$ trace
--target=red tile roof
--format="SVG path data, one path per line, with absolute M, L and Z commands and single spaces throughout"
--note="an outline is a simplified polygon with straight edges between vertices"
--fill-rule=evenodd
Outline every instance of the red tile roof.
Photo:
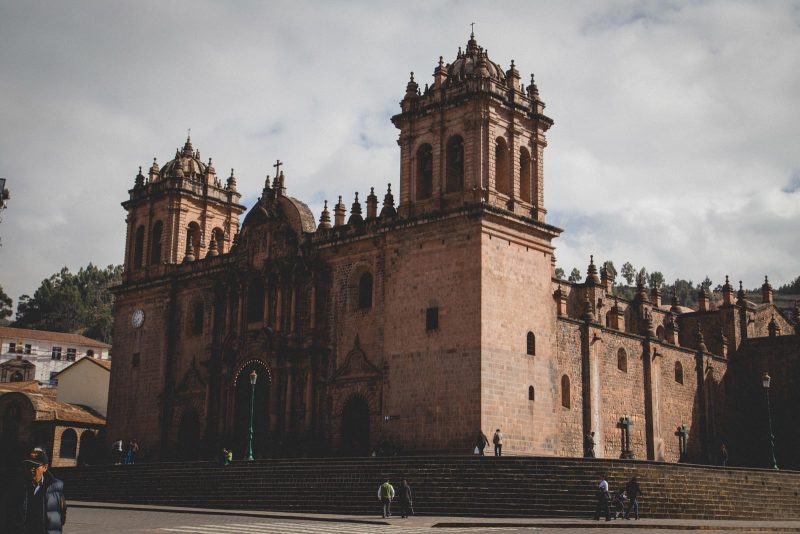
M 95 340 L 79 334 L 55 332 L 0 326 L 0 338 L 13 340 L 22 339 L 33 339 L 51 342 L 58 342 L 66 344 L 87 346 L 104 349 L 110 349 L 111 345 Z

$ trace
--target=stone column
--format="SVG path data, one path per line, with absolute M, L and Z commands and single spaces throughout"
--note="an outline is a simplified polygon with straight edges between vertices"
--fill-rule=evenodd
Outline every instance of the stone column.
M 292 423 L 292 388 L 293 372 L 291 364 L 287 364 L 286 371 L 286 382 L 284 422 L 284 432 L 288 433 L 291 429 Z
M 644 341 L 642 350 L 644 367 L 645 413 L 645 423 L 647 456 L 647 460 L 663 461 L 663 441 L 660 424 L 660 362 L 662 355 L 658 353 L 648 334 Z
M 311 367 L 306 371 L 305 398 L 305 414 L 304 429 L 307 433 L 312 430 L 313 398 L 313 371 Z
M 581 328 L 582 375 L 583 427 L 583 437 L 594 430 L 596 443 L 604 444 L 601 413 L 601 398 L 599 360 L 599 352 L 602 346 L 601 329 L 594 321 L 594 316 L 589 309 L 589 313 L 584 313 L 584 323 Z M 605 457 L 603 445 L 596 447 L 596 457 Z

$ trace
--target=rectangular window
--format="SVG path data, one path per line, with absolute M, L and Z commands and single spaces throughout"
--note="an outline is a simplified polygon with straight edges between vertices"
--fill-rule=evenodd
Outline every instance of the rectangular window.
M 67 349 L 66 360 L 69 361 L 75 361 L 76 359 L 76 349 L 74 348 L 69 348 Z
M 426 309 L 426 330 L 431 331 L 438 330 L 439 326 L 438 315 L 439 315 L 439 311 L 438 307 L 431 307 Z
M 12 353 L 16 352 L 16 343 L 13 342 L 9 342 L 8 347 L 8 353 Z
M 199 303 L 194 306 L 193 315 L 192 334 L 198 335 L 203 333 L 204 311 L 204 307 L 202 303 Z
M 50 386 L 54 386 L 54 387 L 58 385 L 58 380 L 55 376 L 59 373 L 54 371 L 50 372 L 49 383 Z
M 131 363 L 132 367 L 138 367 L 140 363 L 140 353 L 133 353 Z
M 52 349 L 52 353 L 51 353 L 53 361 L 54 360 L 61 360 L 61 355 L 62 349 L 63 348 L 54 346 Z
M 31 344 L 25 344 L 24 349 L 24 353 L 30 355 L 32 352 L 32 348 Z

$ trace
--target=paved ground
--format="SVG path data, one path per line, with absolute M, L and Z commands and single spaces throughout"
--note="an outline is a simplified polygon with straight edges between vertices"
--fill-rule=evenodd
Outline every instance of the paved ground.
M 98 503 L 71 503 L 65 534 L 151 533 L 248 534 L 366 534 L 476 534 L 480 533 L 509 534 L 527 533 L 560 534 L 580 533 L 585 534 L 620 531 L 630 534 L 642 533 L 711 532 L 800 532 L 800 522 L 702 521 L 674 521 L 656 520 L 597 522 L 589 520 L 561 519 L 502 519 L 423 517 L 381 519 L 368 517 L 252 512 L 235 513 L 230 511 L 164 507 L 137 507 L 133 509 L 128 505 L 110 505 Z

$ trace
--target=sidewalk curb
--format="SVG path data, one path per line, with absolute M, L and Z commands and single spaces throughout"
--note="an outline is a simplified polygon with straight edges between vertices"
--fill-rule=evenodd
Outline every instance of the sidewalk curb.
M 562 518 L 498 521 L 494 518 L 477 518 L 473 521 L 455 520 L 440 520 L 431 516 L 431 523 L 425 527 L 445 530 L 459 528 L 498 528 L 599 529 L 613 529 L 624 530 L 629 529 L 697 531 L 768 532 L 800 532 L 800 522 L 795 526 L 747 524 L 733 524 L 718 520 L 712 520 L 707 524 L 693 524 L 667 523 L 654 519 L 647 519 L 643 521 L 600 521 Z M 334 515 L 228 509 L 214 509 L 156 505 L 149 505 L 76 501 L 67 501 L 68 507 L 80 508 L 192 514 L 201 515 L 236 516 L 241 517 L 369 525 L 397 525 L 397 522 L 378 518 L 373 519 Z M 421 519 L 426 516 L 415 516 Z

